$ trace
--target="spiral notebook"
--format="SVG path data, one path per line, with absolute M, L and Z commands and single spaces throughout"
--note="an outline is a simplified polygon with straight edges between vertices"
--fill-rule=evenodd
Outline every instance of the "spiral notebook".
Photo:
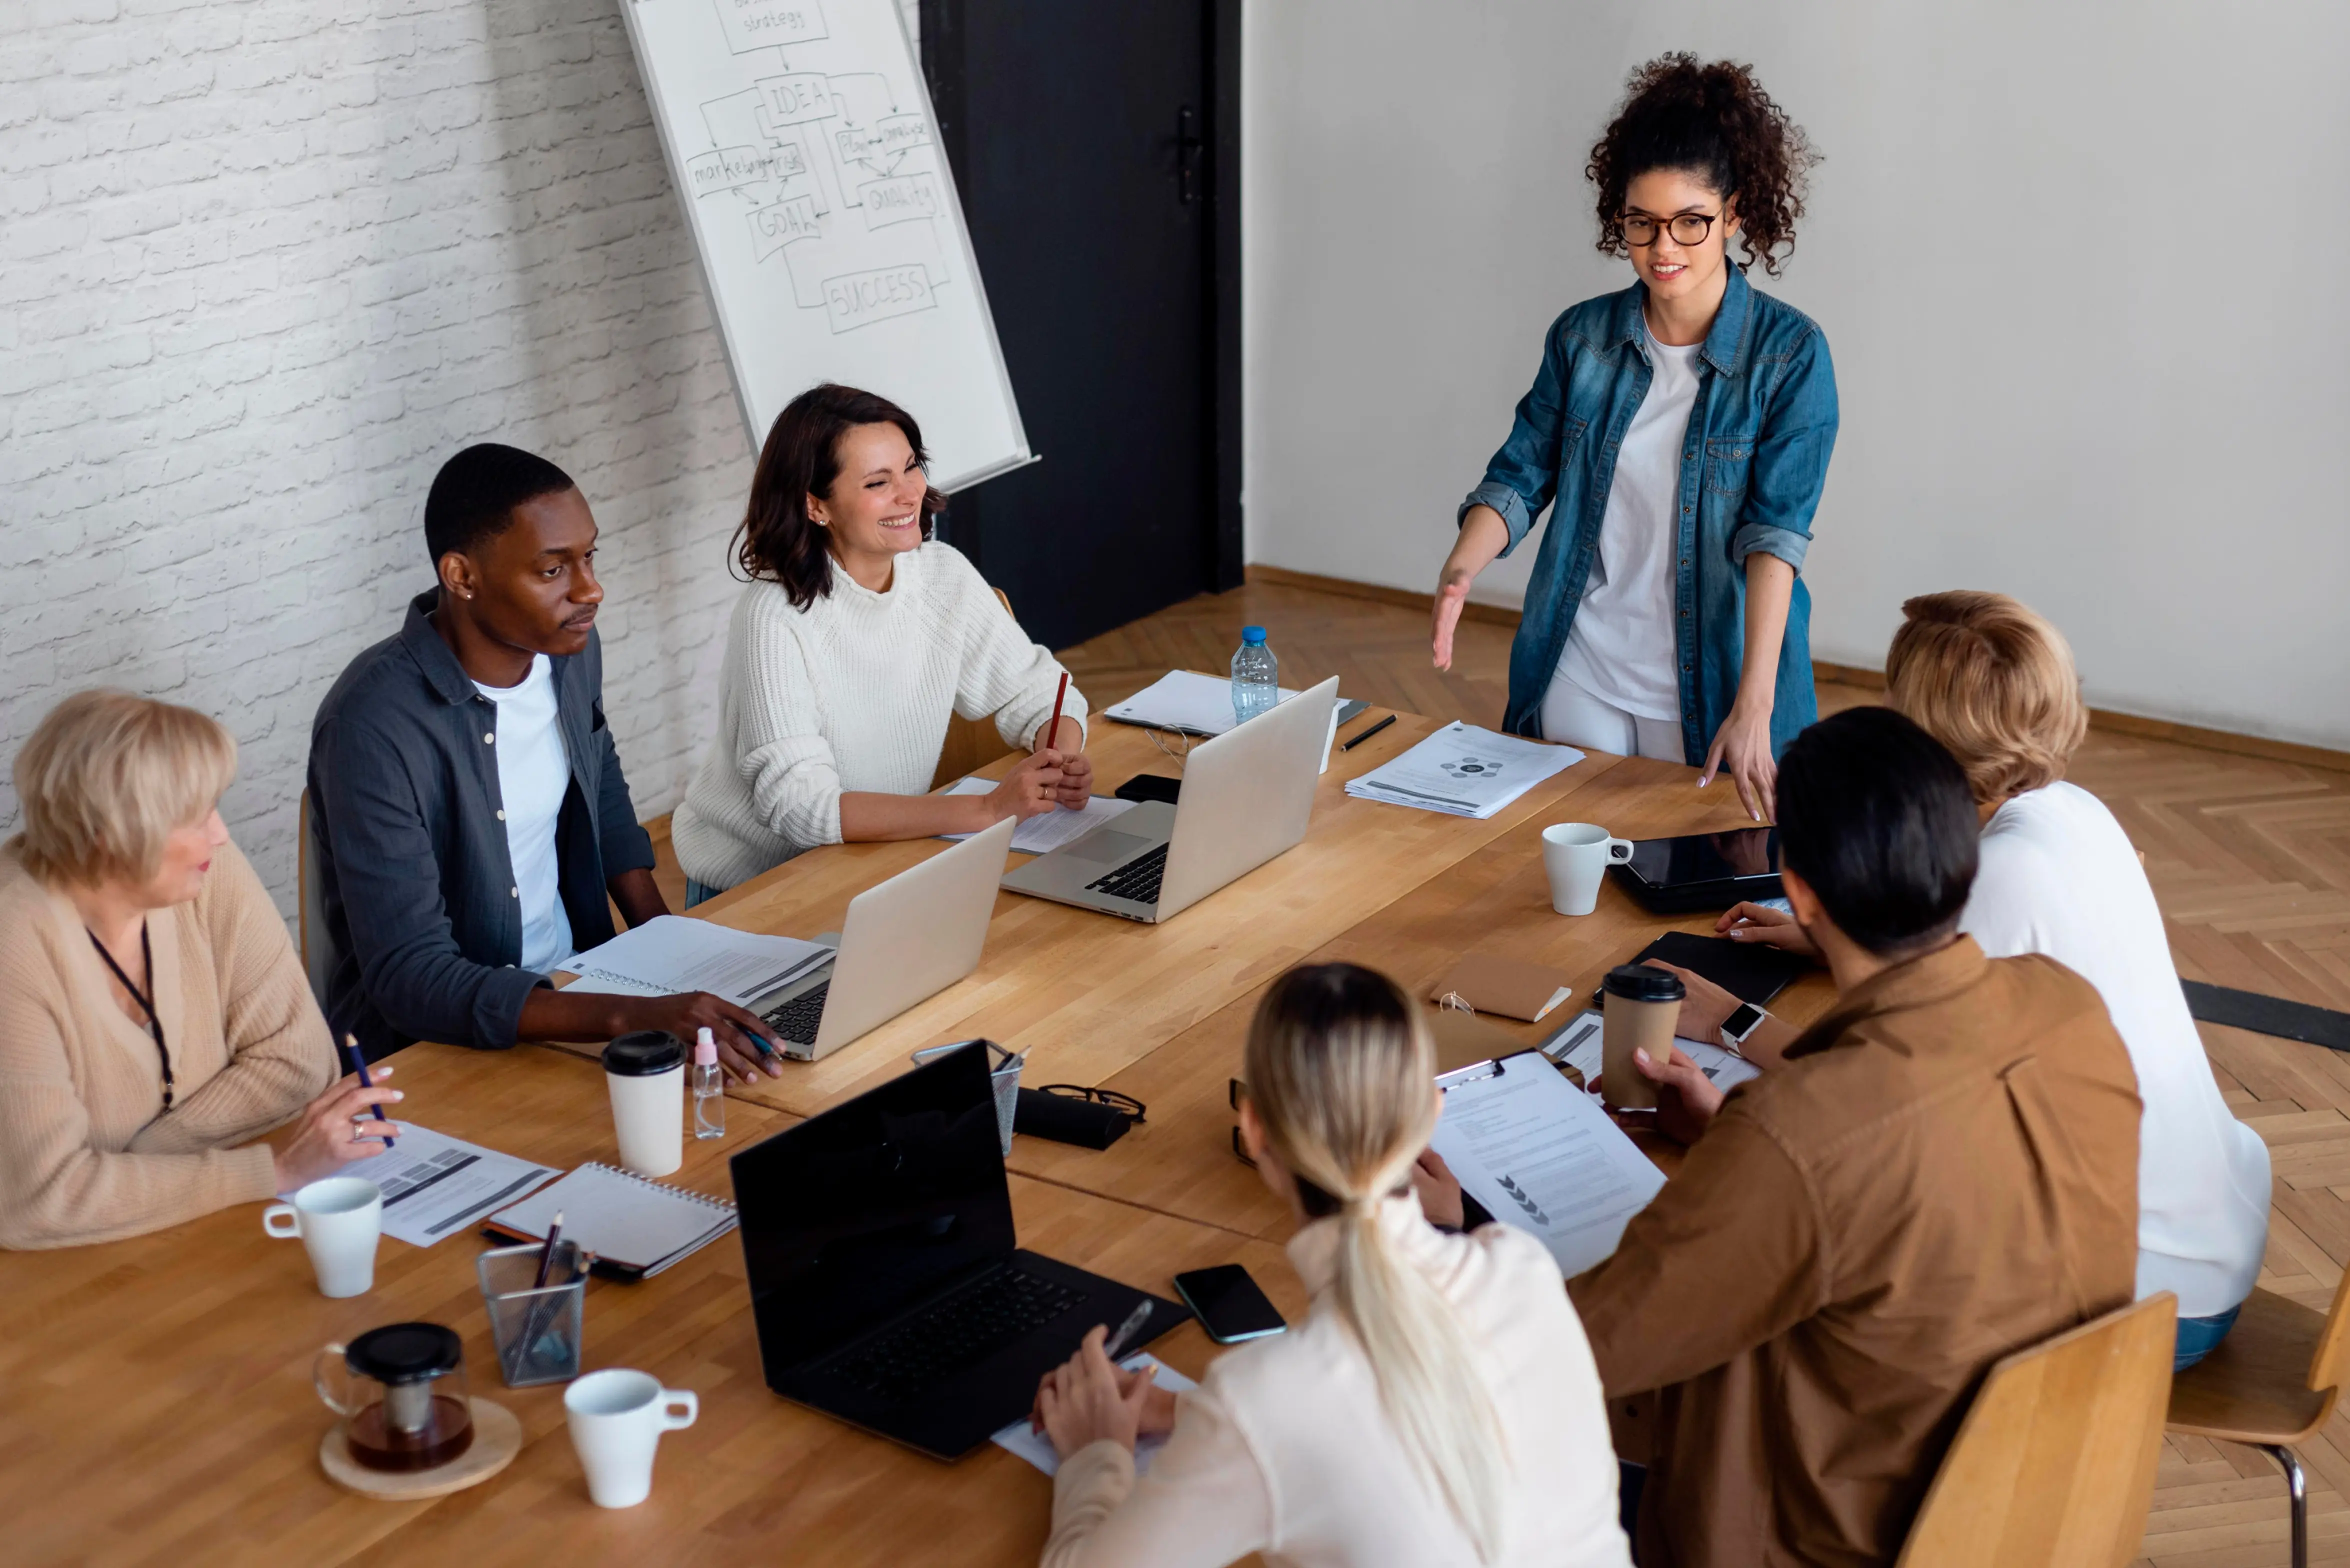
M 563 1238 L 597 1255 L 597 1271 L 626 1278 L 651 1277 L 737 1227 L 734 1203 L 658 1182 L 595 1161 L 577 1168 L 519 1202 L 500 1210 L 487 1221 L 488 1227 L 523 1241 L 542 1241 L 557 1211 L 564 1214 Z

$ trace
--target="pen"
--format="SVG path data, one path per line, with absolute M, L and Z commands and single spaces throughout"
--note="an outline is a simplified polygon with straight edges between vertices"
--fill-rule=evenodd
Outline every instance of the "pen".
M 345 1039 L 345 1050 L 363 1087 L 372 1087 L 373 1084 L 366 1063 L 354 1034 L 347 1033 Z M 390 1120 L 380 1103 L 369 1107 L 376 1120 L 389 1124 Z M 389 1132 L 382 1137 L 387 1150 L 396 1146 L 396 1138 Z
M 1114 1333 L 1109 1335 L 1104 1345 L 1104 1355 L 1114 1363 L 1129 1342 L 1143 1327 L 1149 1320 L 1153 1303 L 1146 1296 Z
M 1342 744 L 1340 751 L 1349 751 L 1396 722 L 1396 715 L 1391 713 L 1379 722 Z
M 542 1255 L 537 1265 L 533 1289 L 543 1289 L 547 1285 L 553 1263 L 564 1224 L 564 1211 L 558 1210 L 554 1216 L 543 1245 Z

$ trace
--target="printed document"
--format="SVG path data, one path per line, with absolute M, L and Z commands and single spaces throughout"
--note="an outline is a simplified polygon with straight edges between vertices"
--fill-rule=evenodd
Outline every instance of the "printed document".
M 1580 1013 L 1538 1048 L 1550 1060 L 1576 1068 L 1587 1086 L 1600 1076 L 1603 1053 L 1603 1013 L 1596 1008 Z M 1750 1062 L 1714 1044 L 1677 1036 L 1675 1044 L 1723 1092 L 1760 1075 L 1760 1071 Z
M 1535 742 L 1453 722 L 1434 732 L 1398 757 L 1346 784 L 1349 795 L 1481 820 L 1493 816 L 1537 784 L 1583 761 L 1585 753 L 1575 748 Z
M 680 916 L 661 916 L 563 962 L 562 970 L 579 977 L 568 989 L 576 992 L 643 996 L 706 992 L 745 1007 L 833 958 L 833 948 L 794 939 L 743 932 L 707 920 Z
M 1060 847 L 1128 810 L 1135 803 L 1112 797 L 1091 796 L 1083 810 L 1056 809 L 1022 821 L 1015 830 L 1009 846 L 1014 852 L 1040 855 Z M 941 793 L 950 795 L 984 794 L 993 791 L 1000 781 L 967 776 Z M 939 836 L 959 841 L 974 836 L 967 833 Z
M 1573 1277 L 1612 1255 L 1627 1223 L 1663 1187 L 1665 1178 L 1590 1096 L 1579 1092 L 1539 1053 L 1527 1052 L 1438 1077 L 1445 1099 L 1432 1145 L 1462 1184 L 1497 1220 L 1534 1234 L 1550 1250 L 1564 1277 Z
M 1032 1431 L 1029 1417 L 1024 1415 L 993 1435 L 993 1441 L 1050 1476 L 1056 1474 L 1060 1459 L 1047 1434 Z M 1145 1353 L 1121 1358 L 1120 1366 L 1131 1371 L 1147 1365 L 1157 1368 L 1153 1385 L 1179 1393 L 1196 1388 L 1197 1383 Z M 1146 1474 L 1154 1452 L 1164 1447 L 1170 1433 L 1142 1437 L 1134 1452 L 1136 1476 Z
M 391 1125 L 396 1145 L 384 1152 L 344 1166 L 335 1174 L 365 1178 L 382 1191 L 382 1231 L 414 1246 L 426 1247 L 463 1230 L 561 1173 L 559 1168 L 540 1166 L 400 1120 Z
M 1208 737 L 1222 735 L 1234 727 L 1230 680 L 1187 670 L 1173 670 L 1132 697 L 1105 711 L 1111 720 L 1140 726 L 1176 731 Z M 1278 688 L 1278 701 L 1286 701 L 1299 694 L 1291 689 Z

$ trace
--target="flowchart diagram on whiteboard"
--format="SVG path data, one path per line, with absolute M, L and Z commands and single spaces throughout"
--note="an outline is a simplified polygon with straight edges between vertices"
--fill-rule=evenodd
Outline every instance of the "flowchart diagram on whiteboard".
M 924 84 L 893 0 L 631 0 L 623 7 L 656 122 L 698 249 L 754 444 L 789 398 L 820 380 L 846 381 L 890 397 L 915 414 L 931 451 L 933 482 L 950 491 L 1030 460 Z

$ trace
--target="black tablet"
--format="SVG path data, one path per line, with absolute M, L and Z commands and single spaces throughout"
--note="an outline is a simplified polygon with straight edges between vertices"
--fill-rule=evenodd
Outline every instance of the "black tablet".
M 1755 827 L 1709 834 L 1635 841 L 1630 860 L 1610 867 L 1611 873 L 1640 904 L 1656 913 L 1679 913 L 1712 909 L 1723 910 L 1741 901 L 1774 898 L 1783 896 L 1778 871 L 1778 836 L 1775 828 Z

